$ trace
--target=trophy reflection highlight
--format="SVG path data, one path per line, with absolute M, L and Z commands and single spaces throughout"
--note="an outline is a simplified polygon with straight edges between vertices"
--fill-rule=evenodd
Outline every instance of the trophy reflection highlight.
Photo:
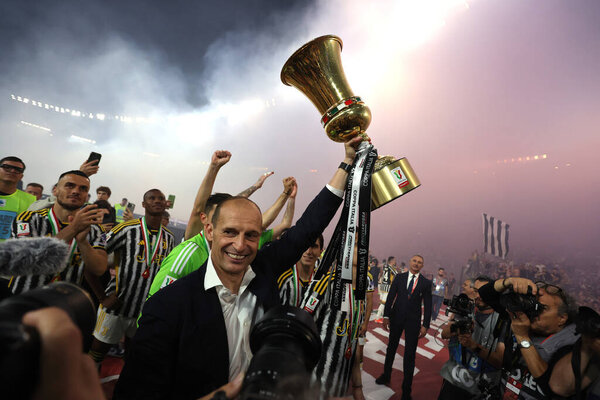
M 281 79 L 284 84 L 295 87 L 311 100 L 321 115 L 321 122 L 329 139 L 338 142 L 344 142 L 358 134 L 365 134 L 371 120 L 371 112 L 360 97 L 354 95 L 345 77 L 341 61 L 342 39 L 333 35 L 326 35 L 315 39 L 304 45 L 287 60 L 281 71 Z M 392 156 L 380 156 L 375 164 L 372 180 L 371 209 L 376 209 L 420 186 L 420 182 L 406 158 L 397 159 Z

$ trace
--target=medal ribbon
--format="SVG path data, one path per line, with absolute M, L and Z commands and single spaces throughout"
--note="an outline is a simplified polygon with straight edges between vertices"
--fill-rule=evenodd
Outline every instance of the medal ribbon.
M 351 322 L 349 327 L 350 341 L 351 341 L 356 337 L 358 330 L 360 313 L 361 311 L 362 301 L 356 299 L 351 285 L 350 283 L 349 288 L 350 314 L 349 313 L 350 318 L 349 321 Z
M 337 253 L 336 278 L 332 293 L 332 309 L 342 310 L 342 303 L 346 303 L 343 291 L 343 282 L 352 282 L 352 268 L 355 242 L 358 244 L 358 252 L 356 286 L 356 297 L 361 300 L 365 298 L 367 282 L 369 235 L 371 200 L 371 177 L 377 153 L 373 146 L 366 142 L 362 142 L 357 153 L 346 187 L 344 207 L 336 233 L 342 236 L 340 240 L 340 248 Z M 357 234 L 359 241 L 354 241 Z M 346 304 L 343 310 L 347 310 Z M 337 242 L 332 239 L 332 243 Z
M 154 246 L 151 245 L 150 240 L 151 236 L 147 227 L 145 216 L 140 219 L 140 224 L 142 228 L 142 231 L 144 242 L 145 257 L 147 264 L 147 269 L 149 269 L 156 256 L 160 244 L 162 240 L 163 229 L 160 225 L 158 236 Z
M 48 214 L 48 218 L 50 223 L 53 236 L 56 236 L 61 230 L 60 222 L 56 216 L 52 207 Z M 67 262 L 67 266 L 71 265 L 71 263 L 77 244 L 75 237 L 69 242 L 69 256 Z M 59 280 L 60 276 L 60 272 L 51 280 L 54 281 Z

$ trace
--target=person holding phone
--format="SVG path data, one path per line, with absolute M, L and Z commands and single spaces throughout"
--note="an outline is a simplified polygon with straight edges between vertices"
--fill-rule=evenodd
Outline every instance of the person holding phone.
M 70 245 L 70 253 L 64 269 L 57 275 L 44 274 L 12 277 L 10 287 L 13 293 L 18 294 L 44 285 L 56 280 L 70 282 L 78 285 L 82 285 L 84 269 L 94 276 L 101 276 L 107 268 L 107 255 L 105 249 L 105 240 L 104 231 L 99 225 L 102 221 L 105 210 L 98 209 L 96 205 L 85 205 L 90 185 L 89 178 L 82 172 L 78 170 L 71 170 L 60 175 L 56 189 L 56 201 L 53 206 L 36 211 L 26 211 L 17 216 L 12 225 L 12 237 L 17 239 L 31 237 L 52 236 L 63 240 Z
M 124 222 L 124 213 L 126 209 L 128 202 L 127 198 L 123 198 L 120 203 L 115 204 L 114 208 L 115 210 L 115 215 L 116 223 L 118 224 Z

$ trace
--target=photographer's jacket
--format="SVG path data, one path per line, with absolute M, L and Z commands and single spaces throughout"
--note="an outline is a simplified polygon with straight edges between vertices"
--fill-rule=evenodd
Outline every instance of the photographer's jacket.
M 530 373 L 524 360 L 520 356 L 516 361 L 505 367 L 510 372 L 503 375 L 501 384 L 505 387 L 503 399 L 524 399 L 529 400 L 550 398 L 541 387 L 545 385 L 548 378 L 547 373 L 536 379 Z M 555 334 L 545 337 L 535 336 L 531 336 L 531 341 L 533 346 L 544 361 L 549 362 L 555 352 L 565 346 L 574 344 L 580 336 L 575 334 L 575 324 L 569 324 Z M 500 303 L 500 298 L 501 294 L 495 291 L 493 282 L 483 286 L 479 289 L 479 293 L 483 301 L 494 308 L 504 319 L 510 321 L 507 311 L 503 309 Z M 519 350 L 513 335 L 504 340 L 505 348 L 505 360 L 510 360 L 512 354 L 516 354 Z
M 115 390 L 115 399 L 196 399 L 205 395 L 227 383 L 229 379 L 229 352 L 226 328 L 221 306 L 215 287 L 205 290 L 204 285 L 207 263 L 187 276 L 160 290 L 148 300 L 144 306 L 137 333 L 132 341 L 123 370 Z M 247 288 L 256 297 L 256 305 L 265 311 L 280 303 L 277 282 L 277 278 L 286 267 L 297 261 L 305 250 L 312 245 L 331 220 L 343 199 L 324 188 L 309 205 L 295 226 L 289 229 L 282 238 L 267 245 L 259 250 L 252 264 L 252 269 L 256 275 Z

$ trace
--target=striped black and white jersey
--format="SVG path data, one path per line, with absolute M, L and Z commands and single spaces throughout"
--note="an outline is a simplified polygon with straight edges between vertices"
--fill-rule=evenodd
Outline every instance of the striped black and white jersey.
M 379 285 L 379 290 L 384 292 L 388 292 L 394 279 L 397 274 L 397 272 L 395 268 L 391 266 L 386 263 L 383 264 L 382 271 L 381 282 Z
M 321 398 L 336 397 L 341 397 L 345 395 L 351 376 L 358 340 L 358 332 L 364 316 L 365 301 L 356 300 L 352 294 L 345 292 L 345 296 L 351 296 L 353 313 L 331 309 L 332 279 L 333 274 L 329 273 L 321 279 L 312 281 L 304 296 L 302 307 L 308 312 L 312 313 L 323 344 L 321 357 L 313 372 L 311 381 L 320 385 L 321 389 Z M 348 284 L 346 288 L 352 288 Z
M 16 294 L 40 287 L 54 281 L 63 281 L 72 283 L 80 286 L 83 280 L 84 262 L 79 249 L 76 245 L 67 263 L 66 268 L 62 270 L 59 274 L 48 274 L 36 275 L 16 276 L 11 279 L 10 286 L 13 293 Z M 49 216 L 51 208 L 45 208 L 37 211 L 26 211 L 18 215 L 13 222 L 12 233 L 12 238 L 55 236 Z M 106 236 L 102 227 L 98 225 L 91 225 L 90 230 L 87 236 L 87 240 L 93 248 L 105 250 Z M 57 221 L 59 225 L 59 231 L 68 225 L 68 224 Z
M 167 229 L 162 226 L 162 239 L 156 244 L 160 231 L 149 229 L 151 246 L 157 245 L 156 255 L 152 259 L 152 263 L 148 266 L 143 229 L 140 219 L 133 219 L 117 225 L 107 234 L 106 250 L 110 253 L 115 252 L 115 275 L 109 283 L 105 291 L 107 296 L 116 292 L 121 304 L 118 310 L 109 312 L 127 317 L 138 317 L 153 280 L 157 273 L 163 260 L 174 247 L 174 235 Z
M 295 265 L 283 273 L 278 279 L 279 296 L 282 304 L 296 307 L 300 307 L 302 300 L 312 278 L 313 273 L 308 281 L 302 280 L 298 273 L 297 266 Z

